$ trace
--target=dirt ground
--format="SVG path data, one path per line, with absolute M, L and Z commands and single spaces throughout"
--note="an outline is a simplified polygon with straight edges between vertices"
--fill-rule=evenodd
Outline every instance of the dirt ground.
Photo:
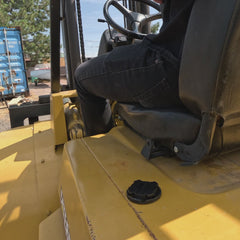
M 28 97 L 29 99 L 34 101 L 38 101 L 38 97 L 41 95 L 46 95 L 50 94 L 51 91 L 50 86 L 50 82 L 46 82 L 38 83 L 38 85 L 36 87 L 34 83 L 30 82 L 29 81 L 29 86 L 30 96 Z M 5 103 L 0 102 L 0 132 L 9 130 L 10 128 L 11 130 L 10 122 L 9 113 L 8 109 L 5 104 Z M 39 121 L 49 120 L 50 119 L 50 115 L 46 115 L 48 116 L 41 116 L 39 117 Z M 61 84 L 66 84 L 66 80 L 65 79 L 61 79 Z M 24 122 L 24 125 L 28 125 L 28 120 L 27 118 Z M 8 103 L 11 100 L 7 100 Z

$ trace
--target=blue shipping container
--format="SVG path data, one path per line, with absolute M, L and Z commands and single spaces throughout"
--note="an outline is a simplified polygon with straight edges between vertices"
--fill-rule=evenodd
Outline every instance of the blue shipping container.
M 27 79 L 22 44 L 21 33 L 19 28 L 8 28 L 0 27 L 0 86 L 4 87 L 5 89 L 3 93 L 4 95 L 13 96 L 21 94 L 25 94 L 25 96 L 29 92 Z

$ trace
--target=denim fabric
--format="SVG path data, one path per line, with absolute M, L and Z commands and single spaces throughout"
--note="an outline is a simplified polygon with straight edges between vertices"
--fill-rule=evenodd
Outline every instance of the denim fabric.
M 164 5 L 163 16 L 163 24 L 159 33 L 155 35 L 151 34 L 147 36 L 151 41 L 162 46 L 172 52 L 177 58 L 181 58 L 184 40 L 191 11 L 193 4 L 195 0 L 166 0 Z
M 107 132 L 112 126 L 111 112 L 110 105 L 107 99 L 115 100 L 121 102 L 139 104 L 148 108 L 164 108 L 177 106 L 181 104 L 178 91 L 178 80 L 179 68 L 183 43 L 191 10 L 194 0 L 164 0 L 163 25 L 159 34 L 155 35 L 149 35 L 139 44 L 115 48 L 112 52 L 100 56 L 82 64 L 78 68 L 75 73 L 75 78 L 78 94 L 80 98 L 82 115 L 86 130 L 88 136 L 99 133 Z
M 134 45 L 124 46 L 116 48 L 111 52 L 100 56 L 82 64 L 78 67 L 75 73 L 75 78 L 77 90 L 80 99 L 81 111 L 87 134 L 90 135 L 106 132 L 112 128 L 111 110 L 107 99 L 115 100 L 120 102 L 131 103 L 136 103 L 148 108 L 176 106 L 181 104 L 178 94 L 178 82 L 179 60 L 175 57 L 167 50 L 145 38 L 141 43 Z

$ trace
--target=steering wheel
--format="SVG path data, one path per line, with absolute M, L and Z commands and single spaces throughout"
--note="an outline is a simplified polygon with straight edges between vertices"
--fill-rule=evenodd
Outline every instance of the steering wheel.
M 122 5 L 118 2 L 120 0 L 107 0 L 104 6 L 103 10 L 104 16 L 107 22 L 115 29 L 119 32 L 127 36 L 128 37 L 136 38 L 137 39 L 142 39 L 147 35 L 140 32 L 141 27 L 147 23 L 152 21 L 155 20 L 162 18 L 161 10 L 161 6 L 158 4 L 150 0 L 135 0 L 135 1 L 144 3 L 147 5 L 152 7 L 158 11 L 160 13 L 154 14 L 144 14 L 132 11 L 131 11 Z M 128 29 L 122 27 L 114 21 L 111 17 L 109 13 L 109 8 L 111 5 L 118 9 L 126 18 L 129 26 L 132 30 L 128 30 Z

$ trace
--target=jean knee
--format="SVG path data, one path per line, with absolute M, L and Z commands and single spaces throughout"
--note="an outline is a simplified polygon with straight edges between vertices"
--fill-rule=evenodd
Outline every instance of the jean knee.
M 81 98 L 81 96 L 83 96 L 86 92 L 86 91 L 82 83 L 81 70 L 81 64 L 75 71 L 74 75 L 74 79 L 77 92 L 79 97 Z
M 85 78 L 84 75 L 85 75 L 84 72 L 86 71 L 85 68 L 84 64 L 80 64 L 75 71 L 74 76 L 75 82 L 81 82 L 81 80 Z

